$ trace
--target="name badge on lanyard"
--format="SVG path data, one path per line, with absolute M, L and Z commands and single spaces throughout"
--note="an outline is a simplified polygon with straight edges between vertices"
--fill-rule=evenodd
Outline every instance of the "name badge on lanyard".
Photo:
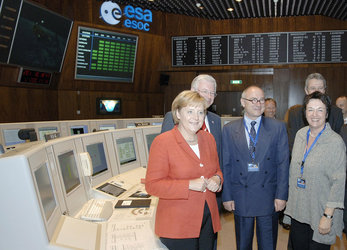
M 306 181 L 303 177 L 304 169 L 304 164 L 308 155 L 313 147 L 316 143 L 318 139 L 321 135 L 325 129 L 326 128 L 326 124 L 324 127 L 319 133 L 312 144 L 308 150 L 307 149 L 307 145 L 308 145 L 310 129 L 308 129 L 307 134 L 307 140 L 304 157 L 301 164 L 300 168 L 300 172 L 301 176 L 297 178 L 297 187 L 300 188 L 305 189 L 306 187 Z

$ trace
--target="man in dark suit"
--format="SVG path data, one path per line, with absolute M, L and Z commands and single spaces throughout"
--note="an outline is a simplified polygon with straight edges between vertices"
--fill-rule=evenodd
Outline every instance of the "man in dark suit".
M 298 106 L 288 109 L 288 121 L 287 125 L 288 129 L 288 133 L 289 147 L 291 152 L 297 131 L 303 127 L 308 125 L 303 112 L 303 105 L 296 105 Z M 306 78 L 305 83 L 305 91 L 306 95 L 310 94 L 316 91 L 320 91 L 321 93 L 325 93 L 327 88 L 326 79 L 319 73 L 312 73 Z M 328 119 L 328 121 L 331 127 L 336 133 L 340 133 L 341 128 L 344 123 L 343 116 L 341 110 L 337 107 L 332 105 L 331 108 Z
M 254 230 L 254 223 L 256 220 L 256 226 L 258 249 L 267 250 L 276 249 L 278 225 L 278 217 L 276 212 L 284 209 L 288 195 L 289 156 L 288 139 L 285 124 L 277 120 L 262 116 L 265 108 L 265 102 L 263 90 L 255 86 L 251 86 L 244 90 L 242 94 L 241 103 L 244 109 L 244 118 L 234 121 L 224 126 L 222 134 L 223 169 L 224 180 L 222 197 L 224 208 L 229 211 L 234 211 L 236 237 L 237 245 L 237 249 L 248 250 L 252 250 L 252 245 Z
M 204 97 L 207 102 L 209 108 L 212 104 L 216 96 L 216 90 L 217 86 L 216 81 L 212 76 L 204 74 L 196 76 L 193 80 L 191 84 L 191 90 L 199 93 L 203 97 Z M 216 142 L 218 154 L 221 164 L 221 121 L 220 117 L 216 114 L 208 111 L 205 118 L 205 122 L 206 130 L 211 133 L 214 137 Z M 171 111 L 165 115 L 161 130 L 161 133 L 165 132 L 172 129 L 174 127 L 174 123 Z

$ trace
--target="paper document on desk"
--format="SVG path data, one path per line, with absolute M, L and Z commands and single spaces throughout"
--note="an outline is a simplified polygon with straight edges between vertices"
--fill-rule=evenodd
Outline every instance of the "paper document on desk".
M 106 248 L 108 250 L 116 250 L 120 249 L 125 250 L 139 250 L 158 249 L 155 236 L 151 228 L 149 220 L 144 220 L 140 221 L 116 221 L 108 223 L 107 228 L 106 243 L 107 241 Z
M 155 213 L 155 209 L 154 207 L 151 207 L 147 208 L 137 208 L 119 209 L 115 209 L 109 221 L 130 220 L 135 220 L 150 219 L 154 218 Z

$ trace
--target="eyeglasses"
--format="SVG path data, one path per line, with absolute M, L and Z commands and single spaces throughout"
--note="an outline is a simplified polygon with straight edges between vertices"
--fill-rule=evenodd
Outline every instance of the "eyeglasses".
M 198 90 L 198 92 L 204 94 L 205 95 L 209 95 L 215 97 L 217 96 L 217 93 L 215 92 L 211 92 L 207 90 Z
M 252 102 L 253 104 L 257 104 L 259 101 L 260 104 L 264 104 L 265 103 L 265 99 L 263 98 L 259 99 L 255 98 L 251 99 L 243 98 L 242 99 Z

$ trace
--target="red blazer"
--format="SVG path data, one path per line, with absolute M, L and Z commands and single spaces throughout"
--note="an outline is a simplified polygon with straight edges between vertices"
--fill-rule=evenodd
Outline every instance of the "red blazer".
M 195 238 L 199 237 L 203 215 L 204 205 L 206 200 L 211 213 L 214 232 L 220 231 L 221 227 L 215 193 L 208 190 L 205 192 L 200 192 L 189 190 L 189 180 L 202 177 L 209 178 L 216 174 L 220 176 L 223 182 L 222 173 L 220 169 L 216 145 L 214 138 L 210 133 L 203 131 L 198 131 L 198 142 L 200 154 L 200 160 L 195 154 L 183 137 L 176 126 L 173 129 L 156 137 L 151 146 L 146 177 L 146 189 L 149 194 L 159 197 L 159 200 L 156 213 L 155 232 L 159 237 L 174 238 Z

